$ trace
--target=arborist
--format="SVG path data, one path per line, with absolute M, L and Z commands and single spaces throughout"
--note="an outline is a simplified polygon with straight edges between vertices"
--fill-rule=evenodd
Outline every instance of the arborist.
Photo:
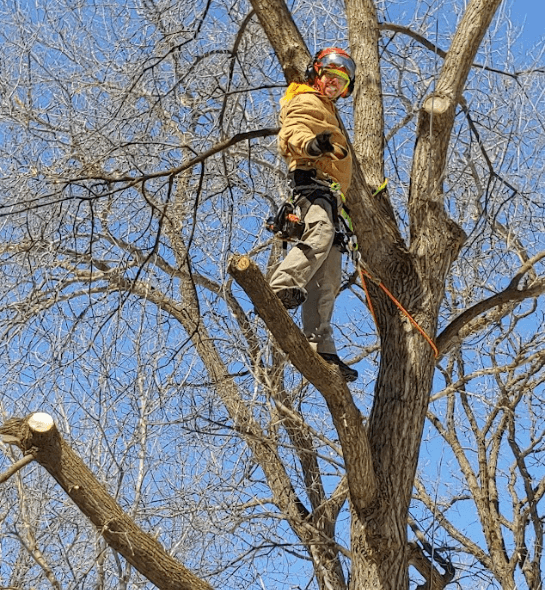
M 352 169 L 352 159 L 344 129 L 335 104 L 338 99 L 350 96 L 354 87 L 356 66 L 351 57 L 342 49 L 330 47 L 318 52 L 306 69 L 306 83 L 291 83 L 281 101 L 280 130 L 278 137 L 278 149 L 288 165 L 288 176 L 292 192 L 288 207 L 282 207 L 270 230 L 285 228 L 288 217 L 295 234 L 295 244 L 270 278 L 270 285 L 287 310 L 302 306 L 303 331 L 311 345 L 327 362 L 337 365 L 346 381 L 351 383 L 357 379 L 359 373 L 339 359 L 335 345 L 331 323 L 335 300 L 340 288 L 343 241 L 339 232 L 344 196 L 350 185 Z

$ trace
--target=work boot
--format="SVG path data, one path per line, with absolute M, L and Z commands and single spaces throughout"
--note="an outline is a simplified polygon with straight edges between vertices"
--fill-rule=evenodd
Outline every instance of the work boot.
M 334 365 L 338 366 L 342 375 L 346 382 L 353 382 L 357 380 L 358 376 L 357 370 L 353 369 L 347 365 L 339 358 L 337 354 L 327 353 L 323 353 L 319 352 L 318 354 L 327 362 Z
M 303 289 L 296 287 L 290 288 L 284 288 L 275 293 L 287 310 L 291 310 L 296 308 L 300 306 L 306 299 L 306 293 Z

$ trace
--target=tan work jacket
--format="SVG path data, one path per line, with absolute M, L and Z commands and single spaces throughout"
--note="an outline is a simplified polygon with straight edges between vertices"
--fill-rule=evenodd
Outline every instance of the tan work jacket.
M 281 129 L 278 136 L 278 147 L 279 151 L 286 161 L 290 171 L 296 169 L 316 169 L 318 178 L 337 181 L 341 186 L 342 192 L 346 194 L 350 185 L 352 169 L 352 158 L 348 146 L 347 139 L 343 132 L 335 104 L 330 100 L 311 87 L 305 84 L 292 83 L 288 88 L 286 94 L 281 101 L 282 107 L 280 115 Z M 312 157 L 306 153 L 305 147 L 315 136 L 324 131 L 330 131 L 334 152 Z

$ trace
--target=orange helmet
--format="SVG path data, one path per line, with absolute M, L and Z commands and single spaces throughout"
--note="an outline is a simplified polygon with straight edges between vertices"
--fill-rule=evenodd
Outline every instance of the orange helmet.
M 350 81 L 347 87 L 340 96 L 344 98 L 350 96 L 354 89 L 356 66 L 354 62 L 348 53 L 342 49 L 334 47 L 328 47 L 317 52 L 312 61 L 307 67 L 305 74 L 308 81 L 313 84 L 316 79 L 322 76 L 325 69 L 337 69 L 345 72 L 348 76 Z

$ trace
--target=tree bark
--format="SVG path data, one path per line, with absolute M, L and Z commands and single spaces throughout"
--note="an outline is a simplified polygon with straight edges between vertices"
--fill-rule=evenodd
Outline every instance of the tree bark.
M 284 73 L 287 82 L 304 81 L 304 72 L 311 58 L 308 48 L 284 0 L 250 0 L 268 39 L 274 49 Z
M 280 346 L 289 357 L 294 365 L 323 396 L 331 413 L 343 450 L 347 474 L 351 502 L 358 511 L 365 511 L 373 501 L 376 493 L 375 481 L 367 435 L 362 420 L 362 416 L 337 368 L 327 363 L 313 351 L 304 335 L 294 323 L 266 281 L 256 264 L 246 256 L 235 255 L 231 258 L 228 270 L 249 296 L 257 311 Z
M 82 512 L 97 528 L 109 545 L 122 556 L 143 575 L 161 590 L 213 590 L 210 585 L 196 576 L 166 552 L 164 548 L 150 535 L 142 531 L 124 512 L 98 481 L 81 459 L 63 439 L 50 416 L 43 413 L 34 413 L 23 419 L 13 417 L 0 427 L 0 435 L 8 435 L 8 440 L 19 447 L 23 453 L 32 455 L 52 476 L 70 497 Z
M 387 192 L 373 195 L 373 189 L 383 181 L 383 123 L 378 45 L 379 29 L 373 0 L 346 0 L 352 54 L 358 67 L 358 80 L 354 100 L 355 122 L 355 161 L 353 183 L 348 197 L 363 262 L 373 275 L 382 281 L 430 338 L 435 336 L 446 277 L 465 239 L 465 234 L 445 211 L 442 185 L 455 110 L 479 45 L 501 0 L 472 0 L 458 28 L 447 56 L 434 93 L 424 101 L 419 118 L 412 171 L 409 204 L 411 245 L 407 247 L 402 239 Z M 362 498 L 355 484 L 366 487 L 365 477 L 353 478 L 358 455 L 353 446 L 354 438 L 342 434 L 342 421 L 335 420 L 335 413 L 351 406 L 349 396 L 324 380 L 315 378 L 321 364 L 305 353 L 304 343 L 288 330 L 284 310 L 274 306 L 266 295 L 261 299 L 250 294 L 253 285 L 241 282 L 276 339 L 298 369 L 319 389 L 329 405 L 332 400 L 343 400 L 337 408 L 330 405 L 343 450 L 348 475 L 352 517 L 351 532 L 352 566 L 350 590 L 402 590 L 408 587 L 409 547 L 407 541 L 407 517 L 435 364 L 433 350 L 396 307 L 376 288 L 370 287 L 381 340 L 381 360 L 364 451 L 373 464 L 363 474 L 372 475 L 375 494 Z M 253 0 L 252 4 L 263 27 L 267 30 L 269 0 Z M 276 0 L 283 23 L 290 31 L 295 26 L 283 1 Z M 268 37 L 281 62 L 286 51 L 279 44 L 279 37 L 271 32 Z
M 379 186 L 384 181 L 383 134 L 384 127 L 381 78 L 378 41 L 380 33 L 374 0 L 345 0 L 347 18 L 350 23 L 349 32 L 350 52 L 358 67 L 354 95 L 354 146 L 359 161 L 369 185 L 375 187 Z

